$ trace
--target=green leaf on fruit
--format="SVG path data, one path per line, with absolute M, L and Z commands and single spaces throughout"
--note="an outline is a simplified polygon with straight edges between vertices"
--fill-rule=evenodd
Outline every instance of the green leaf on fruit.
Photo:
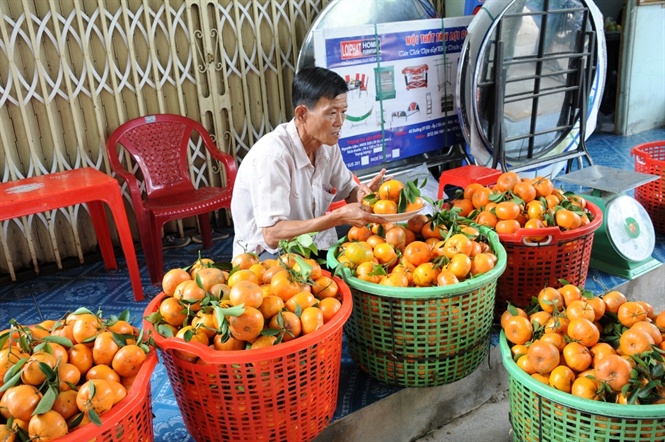
M 68 424 L 68 427 L 70 430 L 76 427 L 82 422 L 84 417 L 84 413 L 78 413 L 75 418 L 71 420 Z
M 33 412 L 32 415 L 43 414 L 51 409 L 58 395 L 56 388 L 50 385 Z
M 158 324 L 163 318 L 161 314 L 157 311 L 158 312 L 154 312 L 149 315 L 144 317 L 145 320 L 150 323 L 154 325 L 154 324 Z
M 0 388 L 0 393 L 5 391 L 17 384 L 21 379 L 21 373 L 16 373 L 8 378 L 7 374 L 10 372 L 8 372 L 5 376 L 4 384 Z
M 65 347 L 69 347 L 69 348 L 73 347 L 73 345 L 72 341 L 68 338 L 60 336 L 56 336 L 51 335 L 44 337 L 44 342 L 49 342 L 56 343 Z
M 88 416 L 91 422 L 98 426 L 102 426 L 102 422 L 97 412 L 90 408 L 89 410 L 88 408 Z
M 78 308 L 78 309 L 72 313 L 74 315 L 91 314 L 95 315 L 90 310 L 84 307 Z

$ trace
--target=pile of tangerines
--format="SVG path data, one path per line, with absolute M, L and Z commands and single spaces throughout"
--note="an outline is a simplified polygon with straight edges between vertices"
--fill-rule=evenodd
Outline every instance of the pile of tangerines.
M 187 269 L 179 268 L 169 270 L 163 277 L 162 288 L 165 295 L 157 311 L 145 318 L 154 325 L 156 331 L 164 337 L 196 342 L 221 351 L 263 348 L 289 341 L 316 331 L 333 318 L 341 308 L 339 287 L 333 278 L 323 273 L 321 267 L 316 260 L 291 253 L 281 254 L 278 259 L 270 259 L 259 262 L 258 255 L 251 253 L 242 253 L 231 259 L 230 270 L 224 270 L 211 259 L 201 258 Z M 197 362 L 199 358 L 193 353 L 176 350 L 175 354 L 178 358 L 191 362 Z
M 363 204 L 368 205 L 373 213 L 386 215 L 416 211 L 422 209 L 424 205 L 423 199 L 421 197 L 420 188 L 426 184 L 426 180 L 418 186 L 418 180 L 402 182 L 396 179 L 389 179 L 380 184 L 379 189 L 363 198 Z
M 582 196 L 556 189 L 548 177 L 522 178 L 515 172 L 508 171 L 501 174 L 497 179 L 496 184 L 490 187 L 475 183 L 470 184 L 462 191 L 458 191 L 450 203 L 460 211 L 460 216 L 474 220 L 478 224 L 490 228 L 501 234 L 509 234 L 517 232 L 521 228 L 531 229 L 556 226 L 563 230 L 572 230 L 588 224 L 593 220 L 593 216 L 586 207 L 586 201 Z M 530 241 L 539 242 L 546 238 L 545 236 L 533 236 Z
M 125 397 L 147 356 L 149 346 L 142 336 L 128 321 L 128 312 L 103 319 L 99 310 L 96 314 L 82 307 L 62 320 L 46 320 L 36 325 L 24 326 L 12 320 L 10 329 L 0 333 L 0 440 L 8 442 L 18 441 L 48 441 L 61 437 L 90 422 L 100 425 L 104 414 Z
M 512 344 L 511 351 L 516 364 L 535 379 L 556 389 L 589 400 L 614 402 L 622 404 L 665 404 L 665 310 L 657 314 L 649 303 L 642 301 L 630 301 L 620 291 L 611 291 L 601 296 L 595 296 L 571 284 L 566 284 L 558 289 L 547 287 L 541 290 L 535 302 L 524 310 L 510 305 L 501 318 L 501 325 L 508 341 Z
M 364 281 L 393 287 L 416 287 L 447 286 L 488 272 L 495 266 L 497 258 L 490 246 L 488 239 L 475 227 L 458 223 L 456 211 L 449 211 L 445 209 L 431 215 L 417 214 L 404 225 L 395 223 L 371 224 L 367 226 L 350 228 L 347 237 L 347 241 L 341 244 L 336 256 L 339 263 L 352 271 L 354 276 Z

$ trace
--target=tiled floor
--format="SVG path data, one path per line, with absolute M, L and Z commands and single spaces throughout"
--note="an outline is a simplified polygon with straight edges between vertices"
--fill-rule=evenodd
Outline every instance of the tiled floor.
M 147 304 L 159 292 L 158 288 L 150 285 L 143 255 L 139 251 L 138 256 L 146 297 L 145 301 L 135 303 L 122 255 L 119 260 L 122 271 L 108 273 L 100 262 L 37 277 L 28 281 L 5 284 L 0 288 L 0 324 L 7 324 L 11 317 L 24 324 L 36 323 L 45 318 L 58 318 L 77 306 L 86 306 L 94 310 L 101 307 L 106 314 L 118 314 L 127 308 L 131 313 L 134 325 L 139 325 Z M 335 420 L 393 393 L 399 389 L 375 381 L 362 373 L 352 362 L 345 345 L 341 370 L 340 390 Z M 185 427 L 172 391 L 164 366 L 160 362 L 151 377 L 155 436 L 156 441 L 183 442 L 192 440 Z M 623 137 L 602 133 L 593 134 L 588 143 L 588 149 L 595 163 L 627 170 L 633 170 L 633 160 L 629 154 L 631 147 L 645 142 L 665 139 L 665 129 L 656 129 L 633 136 Z M 219 261 L 230 261 L 232 238 L 216 241 L 212 250 L 203 251 L 200 245 L 193 243 L 184 247 L 165 251 L 165 267 L 170 268 L 187 266 L 195 260 L 199 253 Z M 586 287 L 596 293 L 601 293 L 605 287 L 613 287 L 622 282 L 622 278 L 613 276 L 590 268 Z M 654 255 L 661 262 L 665 261 L 665 238 L 659 234 Z

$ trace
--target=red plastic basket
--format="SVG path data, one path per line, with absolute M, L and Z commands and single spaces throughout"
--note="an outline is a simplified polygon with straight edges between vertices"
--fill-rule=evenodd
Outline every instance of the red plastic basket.
M 500 234 L 499 238 L 507 253 L 507 268 L 497 282 L 495 316 L 497 319 L 505 309 L 508 302 L 520 307 L 525 307 L 530 303 L 533 296 L 537 296 L 542 288 L 549 286 L 557 288 L 561 287 L 560 278 L 574 285 L 584 286 L 586 280 L 595 230 L 599 228 L 602 222 L 602 213 L 599 207 L 588 201 L 587 206 L 594 218 L 588 225 L 569 231 L 562 231 L 557 227 L 549 227 L 538 229 L 520 229 L 512 234 Z M 542 242 L 530 242 L 528 238 L 536 236 L 545 236 Z
M 100 416 L 102 423 L 101 427 L 90 423 L 57 440 L 61 442 L 146 442 L 154 440 L 150 379 L 158 360 L 156 350 L 152 348 L 140 369 L 126 397 L 117 404 L 110 410 Z
M 653 223 L 655 230 L 665 233 L 665 182 L 663 178 L 665 170 L 665 140 L 637 145 L 631 149 L 631 155 L 635 155 L 635 171 L 638 172 L 660 176 L 660 179 L 640 186 L 635 189 L 635 199 L 642 204 L 649 214 Z
M 268 348 L 222 352 L 209 349 L 201 344 L 163 337 L 154 331 L 153 325 L 144 320 L 144 328 L 151 331 L 157 345 L 162 351 L 162 358 L 187 429 L 197 442 L 229 440 L 235 441 L 300 440 L 311 440 L 325 428 L 334 414 L 337 401 L 341 362 L 343 325 L 349 317 L 352 309 L 352 297 L 348 286 L 341 279 L 334 277 L 342 296 L 342 306 L 339 312 L 319 330 L 285 343 Z M 198 364 L 187 362 L 175 356 L 177 350 L 195 353 L 201 359 Z M 166 295 L 162 293 L 149 303 L 144 316 L 154 313 Z

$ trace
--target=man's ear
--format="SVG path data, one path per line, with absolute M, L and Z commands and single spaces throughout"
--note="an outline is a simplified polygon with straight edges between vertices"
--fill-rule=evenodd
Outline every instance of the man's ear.
M 299 105 L 295 108 L 295 117 L 297 121 L 304 121 L 306 115 L 308 110 L 306 106 L 303 104 Z

